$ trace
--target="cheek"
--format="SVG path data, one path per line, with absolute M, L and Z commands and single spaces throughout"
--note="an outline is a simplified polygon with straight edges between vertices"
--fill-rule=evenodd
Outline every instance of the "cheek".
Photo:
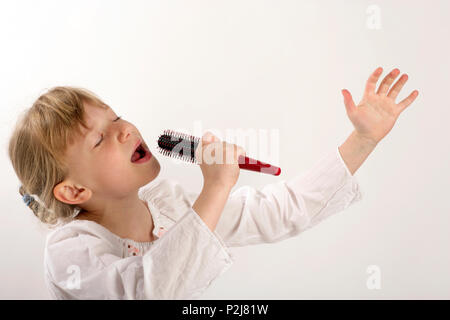
M 125 155 L 117 150 L 106 150 L 97 158 L 98 160 L 94 167 L 95 172 L 94 174 L 99 182 L 103 184 L 108 184 L 112 183 L 119 184 L 126 184 L 127 181 L 126 176 L 129 175 L 131 167 L 131 163 L 128 163 Z

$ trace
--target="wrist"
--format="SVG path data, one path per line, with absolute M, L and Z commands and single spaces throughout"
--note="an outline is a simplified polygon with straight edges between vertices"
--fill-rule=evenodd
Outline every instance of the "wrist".
M 373 150 L 377 144 L 372 140 L 360 135 L 354 130 L 348 137 L 344 143 L 338 148 L 342 158 L 347 167 L 352 175 L 353 175 L 366 159 Z
M 351 135 L 352 139 L 356 141 L 359 146 L 363 147 L 372 148 L 372 149 L 376 147 L 379 141 L 377 141 L 371 138 L 365 136 L 359 133 L 355 130 L 354 130 Z

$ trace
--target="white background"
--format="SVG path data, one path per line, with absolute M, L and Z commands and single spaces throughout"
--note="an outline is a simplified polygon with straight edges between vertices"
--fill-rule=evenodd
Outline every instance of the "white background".
M 158 135 L 166 128 L 193 132 L 195 122 L 200 122 L 203 130 L 211 129 L 222 135 L 226 129 L 275 129 L 280 135 L 279 164 L 283 171 L 279 177 L 243 171 L 235 188 L 247 184 L 258 187 L 305 172 L 322 156 L 345 141 L 353 127 L 346 114 L 341 92 L 344 87 L 351 91 L 356 103 L 360 101 L 368 75 L 380 65 L 384 68 L 383 76 L 395 67 L 410 77 L 399 97 L 398 102 L 415 89 L 419 90 L 419 97 L 399 118 L 396 125 L 356 173 L 364 196 L 363 200 L 296 237 L 281 242 L 232 249 L 236 263 L 207 290 L 203 299 L 450 299 L 450 208 L 448 197 L 450 176 L 449 127 L 449 67 L 450 5 L 448 1 L 251 1 L 245 0 L 209 1 L 81 1 L 72 1 L 0 1 L 0 70 L 1 190 L 2 208 L 0 216 L 0 298 L 49 299 L 43 278 L 43 256 L 45 230 L 22 201 L 18 191 L 20 184 L 7 157 L 7 143 L 18 114 L 30 106 L 37 97 L 55 85 L 71 85 L 85 87 L 96 93 L 120 115 L 137 126 L 161 164 L 161 176 L 177 179 L 187 188 L 200 191 L 202 176 L 199 167 L 188 163 L 176 164 L 171 159 L 157 153 L 155 146 Z M 366 285 L 369 265 L 377 265 L 381 271 L 381 290 L 369 290 Z M 379 7 L 380 29 L 372 29 L 370 5 Z

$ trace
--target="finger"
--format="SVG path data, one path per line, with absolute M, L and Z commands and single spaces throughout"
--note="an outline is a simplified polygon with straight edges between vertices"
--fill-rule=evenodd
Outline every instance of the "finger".
M 212 134 L 211 132 L 207 132 L 203 135 L 202 140 L 204 142 L 208 142 L 212 140 Z
M 376 84 L 383 70 L 382 67 L 378 67 L 371 75 L 367 81 L 366 84 L 365 93 L 375 93 Z
M 238 145 L 236 145 L 236 149 L 238 157 L 240 155 L 241 155 L 245 156 L 246 154 L 246 152 L 244 148 Z
M 227 157 L 227 163 L 235 163 L 237 160 L 239 164 L 240 157 L 241 155 L 245 157 L 246 155 L 246 153 L 244 149 L 240 146 L 236 144 L 228 144 L 227 142 L 227 149 L 226 147 Z
M 407 74 L 403 74 L 399 79 L 394 85 L 389 92 L 387 96 L 395 101 L 395 100 L 406 82 L 408 79 L 408 78 Z
M 205 149 L 207 146 L 208 145 L 213 142 L 214 136 L 211 132 L 207 131 L 208 132 L 205 132 L 199 142 L 197 147 L 195 151 L 195 156 L 198 162 L 201 163 L 202 163 L 203 159 L 203 153 Z
M 340 92 L 342 92 L 344 98 L 344 102 L 346 109 L 347 114 L 351 114 L 356 111 L 356 107 L 352 98 L 351 94 L 348 90 L 344 89 Z
M 203 135 L 202 139 L 204 143 L 210 143 L 220 141 L 216 136 L 209 131 L 208 131 Z
M 239 164 L 244 163 L 245 163 L 246 152 L 241 146 L 237 146 L 237 160 Z
M 377 94 L 386 95 L 391 85 L 400 72 L 400 70 L 396 68 L 390 72 L 382 81 L 378 89 Z
M 220 142 L 221 140 L 216 136 L 212 134 L 212 138 L 211 142 Z
M 418 91 L 416 90 L 414 90 L 408 97 L 404 99 L 397 105 L 398 107 L 399 113 L 400 113 L 406 108 L 416 99 L 418 95 Z

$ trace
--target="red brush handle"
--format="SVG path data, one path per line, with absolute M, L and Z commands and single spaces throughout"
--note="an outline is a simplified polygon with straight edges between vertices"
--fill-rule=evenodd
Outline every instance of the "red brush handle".
M 280 167 L 273 166 L 267 163 L 264 163 L 254 159 L 250 158 L 249 157 L 240 155 L 238 161 L 239 167 L 242 169 L 254 171 L 264 173 L 271 174 L 276 176 L 280 175 L 281 171 Z

